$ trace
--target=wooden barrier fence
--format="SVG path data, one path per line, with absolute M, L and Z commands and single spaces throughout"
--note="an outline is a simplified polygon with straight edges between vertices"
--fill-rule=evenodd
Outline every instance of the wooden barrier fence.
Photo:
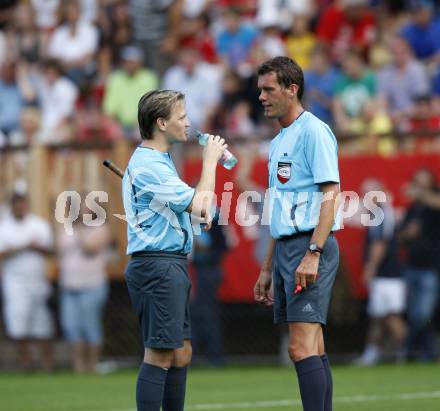
M 59 146 L 55 147 L 39 146 L 19 147 L 0 150 L 0 204 L 6 205 L 13 191 L 22 183 L 26 183 L 30 206 L 32 212 L 48 220 L 52 224 L 55 234 L 64 226 L 55 220 L 55 206 L 59 194 L 67 190 L 73 190 L 79 192 L 84 202 L 85 195 L 92 191 L 105 191 L 108 195 L 108 204 L 100 204 L 105 208 L 119 259 L 110 266 L 110 276 L 122 276 L 123 268 L 126 262 L 125 252 L 126 244 L 126 227 L 124 222 L 112 215 L 123 214 L 123 208 L 121 194 L 121 179 L 102 166 L 103 159 L 109 158 L 116 162 L 121 168 L 126 168 L 132 149 L 130 144 L 121 140 L 113 145 L 75 146 Z M 57 268 L 55 258 L 50 258 L 50 277 L 57 277 Z

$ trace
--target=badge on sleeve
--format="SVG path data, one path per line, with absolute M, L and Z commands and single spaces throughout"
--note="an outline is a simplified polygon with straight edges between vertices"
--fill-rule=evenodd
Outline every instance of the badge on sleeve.
M 291 176 L 291 163 L 289 162 L 278 162 L 277 171 L 277 177 L 279 181 L 283 184 L 284 184 L 290 180 Z

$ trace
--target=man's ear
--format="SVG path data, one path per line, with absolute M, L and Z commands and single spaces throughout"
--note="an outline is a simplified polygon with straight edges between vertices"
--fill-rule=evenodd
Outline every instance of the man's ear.
M 290 86 L 285 89 L 287 90 L 289 95 L 292 97 L 296 96 L 299 88 L 298 85 L 295 84 L 291 84 Z
M 166 130 L 166 120 L 164 118 L 160 117 L 156 120 L 156 121 L 158 129 L 163 132 Z

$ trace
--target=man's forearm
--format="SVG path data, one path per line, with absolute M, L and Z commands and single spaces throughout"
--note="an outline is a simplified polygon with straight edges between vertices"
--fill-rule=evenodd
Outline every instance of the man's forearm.
M 272 267 L 275 244 L 276 240 L 272 238 L 269 241 L 268 248 L 265 259 L 264 260 L 262 264 L 261 270 L 267 271 L 271 271 Z
M 198 215 L 202 217 L 206 216 L 208 210 L 212 203 L 214 197 L 215 183 L 216 172 L 217 162 L 208 161 L 204 161 L 200 180 L 195 189 L 195 195 L 190 210 L 193 214 Z
M 51 248 L 49 248 L 44 246 L 36 245 L 32 245 L 30 248 L 31 250 L 42 254 L 46 256 L 50 256 L 54 254 L 54 250 Z
M 7 250 L 0 252 L 0 260 L 9 258 L 20 252 L 25 251 L 26 247 L 18 247 L 16 248 L 11 248 Z
M 338 205 L 336 202 L 339 192 L 339 188 L 337 184 L 333 184 L 331 185 L 326 185 L 323 191 L 324 196 L 321 204 L 319 220 L 317 225 L 313 233 L 311 241 L 317 245 L 322 248 L 324 245 L 329 235 L 334 224 L 335 218 L 336 213 Z
M 376 240 L 378 241 L 374 241 L 371 247 L 369 257 L 365 265 L 367 268 L 375 272 L 376 272 L 379 266 L 383 260 L 385 256 L 387 248 L 386 242 L 383 240 Z

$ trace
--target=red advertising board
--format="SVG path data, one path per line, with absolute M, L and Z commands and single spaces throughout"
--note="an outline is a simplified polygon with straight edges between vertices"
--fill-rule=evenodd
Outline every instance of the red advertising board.
M 393 206 L 399 211 L 403 211 L 407 203 L 404 193 L 404 187 L 416 170 L 423 167 L 430 168 L 440 178 L 440 156 L 419 154 L 409 155 L 400 155 L 387 158 L 376 156 L 341 157 L 339 162 L 342 190 L 358 192 L 363 180 L 370 178 L 375 178 L 383 182 L 392 199 Z M 259 272 L 259 264 L 255 255 L 255 250 L 259 236 L 257 229 L 250 227 L 243 227 L 236 223 L 235 214 L 237 203 L 240 194 L 235 184 L 232 191 L 232 197 L 229 221 L 229 230 L 232 234 L 234 239 L 234 246 L 228 252 L 223 261 L 224 279 L 220 292 L 220 296 L 223 301 L 251 302 L 253 298 L 252 289 Z M 348 222 L 337 235 L 341 252 L 341 260 L 348 271 L 348 276 L 350 283 L 350 288 L 354 297 L 360 298 L 365 296 L 365 290 L 361 282 L 364 235 L 364 228 L 350 225 Z M 226 170 L 222 167 L 218 167 L 216 186 L 218 199 L 220 203 L 225 183 L 234 181 L 234 171 Z M 253 164 L 252 179 L 262 186 L 266 186 L 267 176 L 267 163 L 263 158 Z M 191 184 L 197 183 L 201 169 L 201 163 L 188 161 L 184 165 L 184 180 Z

